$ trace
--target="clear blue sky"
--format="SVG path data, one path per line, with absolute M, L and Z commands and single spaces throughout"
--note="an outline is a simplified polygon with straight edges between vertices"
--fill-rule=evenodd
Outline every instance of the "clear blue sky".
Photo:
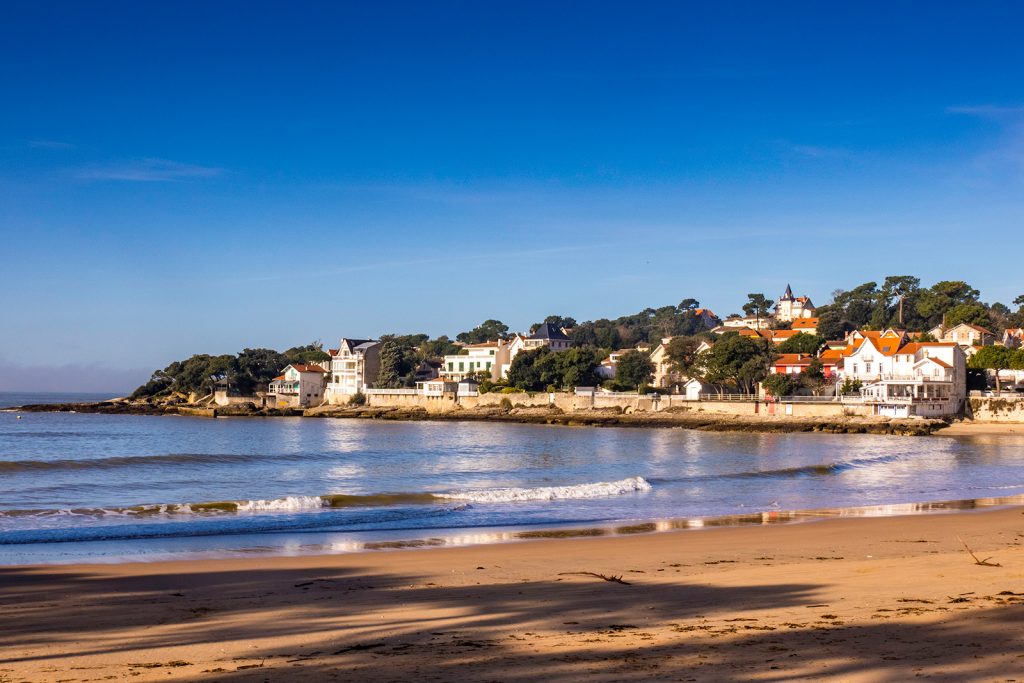
M 276 347 L 401 331 L 452 335 L 492 316 L 520 329 L 552 312 L 587 319 L 624 314 L 693 297 L 722 315 L 738 310 L 748 291 L 776 297 L 786 284 L 824 304 L 833 290 L 896 274 L 971 281 L 988 301 L 1009 301 L 1024 291 L 1024 50 L 1020 37 L 1024 8 L 1019 3 L 621 2 L 278 3 L 179 2 L 4 3 L 0 13 L 0 388 L 125 389 L 177 357 L 257 346 Z

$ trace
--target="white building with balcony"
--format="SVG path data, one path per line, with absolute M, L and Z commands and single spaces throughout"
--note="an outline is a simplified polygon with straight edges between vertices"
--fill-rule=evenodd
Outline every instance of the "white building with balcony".
M 874 414 L 892 417 L 935 417 L 957 414 L 966 396 L 966 357 L 962 348 L 954 342 L 919 342 L 903 343 L 904 336 L 895 334 L 888 336 L 884 335 L 866 337 L 844 357 L 838 370 L 840 383 L 848 379 L 862 382 L 860 401 L 874 405 Z
M 510 343 L 503 340 L 465 345 L 459 354 L 444 356 L 440 370 L 440 377 L 449 382 L 458 382 L 469 377 L 475 377 L 486 373 L 494 381 L 499 380 L 507 370 L 510 360 Z
M 338 349 L 330 349 L 330 374 L 325 393 L 327 403 L 346 405 L 355 394 L 363 392 L 375 382 L 379 371 L 381 342 L 374 340 L 346 339 L 342 338 Z
M 327 371 L 318 365 L 308 364 L 291 364 L 286 367 L 281 375 L 273 379 L 269 384 L 267 403 L 268 407 L 307 407 L 319 405 L 323 402 L 325 385 L 325 377 Z

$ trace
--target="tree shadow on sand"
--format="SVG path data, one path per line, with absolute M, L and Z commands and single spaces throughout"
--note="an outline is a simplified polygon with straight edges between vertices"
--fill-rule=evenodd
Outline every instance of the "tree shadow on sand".
M 41 568 L 0 569 L 0 664 L 66 666 L 68 657 L 120 655 L 141 663 L 156 655 L 154 649 L 225 641 L 258 643 L 242 656 L 225 658 L 212 667 L 168 670 L 165 680 L 471 680 L 522 681 L 542 679 L 780 681 L 794 678 L 855 677 L 895 681 L 894 668 L 940 680 L 963 680 L 962 669 L 970 666 L 975 678 L 1002 678 L 1024 653 L 1020 632 L 1024 606 L 1008 604 L 943 615 L 943 621 L 914 624 L 896 620 L 846 625 L 837 620 L 769 626 L 754 612 L 816 605 L 820 584 L 784 584 L 726 587 L 675 581 L 639 582 L 626 586 L 580 577 L 533 581 L 439 586 L 414 575 L 372 574 L 356 569 L 254 569 L 119 577 Z M 954 621 L 953 614 L 970 615 L 970 620 Z

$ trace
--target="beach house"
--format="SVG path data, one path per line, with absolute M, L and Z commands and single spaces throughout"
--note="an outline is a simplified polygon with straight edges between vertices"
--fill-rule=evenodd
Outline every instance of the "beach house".
M 269 384 L 267 399 L 267 406 L 272 407 L 309 407 L 319 405 L 324 401 L 325 381 L 328 371 L 318 365 L 310 364 L 290 364 L 283 370 L 282 374 L 274 378 Z
M 877 336 L 872 335 L 863 337 L 850 346 L 839 367 L 839 381 L 859 381 L 862 385 L 860 392 L 861 401 L 874 406 L 874 414 L 892 417 L 935 417 L 955 414 L 961 409 L 966 393 L 966 356 L 960 345 L 952 342 L 907 342 L 906 337 L 891 330 Z
M 376 381 L 380 365 L 380 342 L 376 340 L 356 339 L 346 339 L 342 338 L 338 349 L 330 349 L 328 352 L 331 357 L 330 366 L 330 374 L 325 394 L 327 402 L 333 404 L 347 404 L 353 395 L 364 391 Z
M 481 343 L 464 345 L 458 354 L 447 355 L 443 358 L 439 373 L 441 378 L 449 382 L 458 382 L 468 377 L 484 376 L 489 377 L 493 382 L 499 380 L 507 370 L 511 361 L 510 354 L 510 343 L 501 339 Z

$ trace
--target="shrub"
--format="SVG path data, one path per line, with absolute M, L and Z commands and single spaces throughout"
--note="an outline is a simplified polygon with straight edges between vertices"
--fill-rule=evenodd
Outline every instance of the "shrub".
M 507 398 L 502 398 L 499 405 L 501 410 L 506 413 L 512 410 L 513 405 L 510 399 L 506 397 Z
M 352 396 L 349 400 L 349 405 L 356 406 L 364 406 L 366 403 L 366 396 L 362 392 L 358 392 Z

